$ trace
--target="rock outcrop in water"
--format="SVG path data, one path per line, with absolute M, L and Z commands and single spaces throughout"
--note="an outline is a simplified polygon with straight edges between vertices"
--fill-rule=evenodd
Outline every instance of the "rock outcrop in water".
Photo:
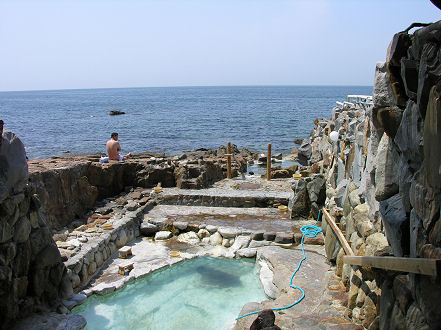
M 376 65 L 373 105 L 357 104 L 353 107 L 334 109 L 330 120 L 319 119 L 309 139 L 304 141 L 298 152 L 305 164 L 322 163 L 326 172 L 326 206 L 342 228 L 356 255 L 391 255 L 399 257 L 441 258 L 441 231 L 440 227 L 441 183 L 440 169 L 441 161 L 441 121 L 438 117 L 441 106 L 441 63 L 438 56 L 441 51 L 441 21 L 410 33 L 406 30 L 394 36 L 389 47 L 387 61 Z M 384 271 L 350 266 L 342 263 L 344 253 L 332 230 L 323 221 L 327 258 L 336 263 L 336 272 L 349 290 L 348 306 L 353 321 L 369 329 L 404 328 L 435 329 L 441 327 L 441 315 L 438 310 L 441 294 L 441 283 L 439 277 Z M 330 131 L 338 131 L 339 139 L 334 145 L 329 138 Z

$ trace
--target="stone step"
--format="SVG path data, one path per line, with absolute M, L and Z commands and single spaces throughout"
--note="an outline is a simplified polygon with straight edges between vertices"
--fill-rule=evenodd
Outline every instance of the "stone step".
M 225 207 L 269 207 L 281 205 L 288 205 L 289 199 L 293 193 L 281 191 L 243 190 L 219 189 L 214 188 L 199 190 L 172 188 L 164 188 L 163 192 L 160 194 L 161 204 L 170 205 L 204 206 Z

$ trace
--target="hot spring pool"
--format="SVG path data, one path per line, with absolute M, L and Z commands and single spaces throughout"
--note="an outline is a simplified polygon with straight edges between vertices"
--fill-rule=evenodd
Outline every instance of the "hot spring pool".
M 158 271 L 144 278 L 136 280 L 117 292 L 103 296 L 94 295 L 88 298 L 85 303 L 73 309 L 72 312 L 83 315 L 87 321 L 86 329 L 224 329 L 230 327 L 245 303 L 254 301 L 259 302 L 267 299 L 259 280 L 254 260 L 240 259 L 226 259 L 206 257 L 199 257 L 176 264 Z

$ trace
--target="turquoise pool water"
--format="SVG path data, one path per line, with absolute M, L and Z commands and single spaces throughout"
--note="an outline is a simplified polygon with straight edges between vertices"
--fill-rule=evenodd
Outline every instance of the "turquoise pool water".
M 226 329 L 230 328 L 245 303 L 254 301 L 259 302 L 267 299 L 264 293 L 260 283 L 254 261 L 243 259 L 236 260 L 206 257 L 201 257 L 185 261 L 158 271 L 142 279 L 137 280 L 117 292 L 103 296 L 94 295 L 88 298 L 85 303 L 73 309 L 73 312 L 83 315 L 87 321 L 86 329 Z

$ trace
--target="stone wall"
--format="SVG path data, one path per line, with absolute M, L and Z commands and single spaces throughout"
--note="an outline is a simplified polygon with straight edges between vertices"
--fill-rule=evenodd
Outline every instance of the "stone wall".
M 439 55 L 441 51 L 441 21 L 416 30 L 412 35 L 407 30 L 394 36 L 389 47 L 386 61 L 376 65 L 373 95 L 373 106 L 362 104 L 334 109 L 330 120 L 318 119 L 309 139 L 305 141 L 299 150 L 300 157 L 309 164 L 320 163 L 325 173 L 327 188 L 326 206 L 344 232 L 356 255 L 390 255 L 401 257 L 441 258 L 440 198 L 441 194 L 441 121 L 437 121 L 441 106 L 441 64 Z M 410 328 L 433 329 L 441 327 L 441 315 L 438 308 L 441 291 L 441 279 L 426 276 L 351 267 L 342 263 L 344 253 L 330 228 L 323 221 L 327 258 L 336 263 L 336 272 L 349 290 L 348 308 L 353 321 L 367 328 Z M 334 143 L 328 138 L 331 131 L 338 131 L 339 140 Z
M 117 254 L 118 249 L 130 242 L 140 235 L 140 225 L 143 220 L 144 213 L 150 209 L 155 202 L 151 202 L 130 211 L 126 209 L 131 207 L 126 205 L 123 217 L 111 217 L 105 222 L 112 225 L 111 229 L 107 230 L 100 228 L 103 226 L 95 227 L 94 233 L 86 233 L 78 231 L 74 231 L 69 234 L 71 240 L 66 242 L 66 246 L 72 245 L 77 246 L 77 250 L 74 255 L 71 255 L 65 263 L 67 270 L 67 275 L 71 282 L 74 291 L 78 292 L 89 283 L 90 279 L 98 272 L 103 264 L 116 253 Z
M 0 311 L 0 328 L 7 328 L 13 323 L 15 319 L 24 317 L 34 312 L 56 307 L 60 299 L 71 294 L 72 290 L 65 266 L 62 262 L 58 249 L 52 239 L 51 233 L 41 209 L 41 203 L 33 188 L 27 184 L 28 170 L 24 147 L 20 140 L 11 132 L 7 131 L 2 133 L 0 148 Z
M 160 183 L 164 187 L 176 187 L 190 189 L 200 189 L 226 177 L 226 166 L 224 158 L 216 158 L 207 153 L 180 157 L 171 157 L 152 160 L 148 158 L 137 158 L 124 162 L 117 162 L 105 164 L 100 164 L 97 157 L 89 156 L 76 156 L 58 157 L 48 160 L 35 160 L 29 161 L 30 167 L 29 183 L 38 195 L 43 207 L 43 212 L 50 227 L 56 229 L 65 227 L 73 221 L 80 219 L 94 206 L 97 201 L 120 194 L 128 187 L 143 187 L 150 188 Z M 233 175 L 238 175 L 238 172 L 246 170 L 246 161 L 240 157 L 241 164 L 233 164 Z

